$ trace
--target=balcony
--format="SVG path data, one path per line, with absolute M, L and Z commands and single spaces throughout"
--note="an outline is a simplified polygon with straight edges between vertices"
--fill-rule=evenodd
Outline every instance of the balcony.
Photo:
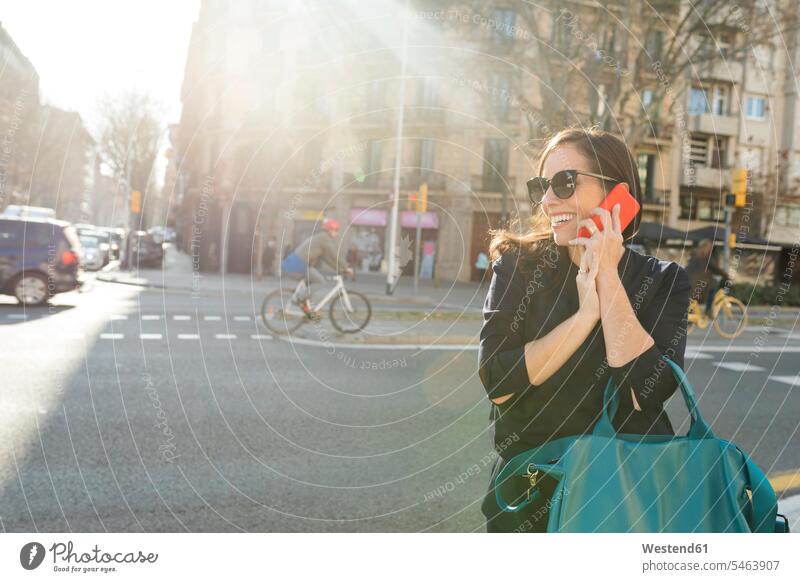
M 739 121 L 738 117 L 726 115 L 717 115 L 709 113 L 695 115 L 690 115 L 688 121 L 688 127 L 689 131 L 721 136 L 734 136 L 738 135 L 738 129 Z
M 703 166 L 685 167 L 684 166 L 682 173 L 681 185 L 718 190 L 729 190 L 731 186 L 731 173 L 730 169 L 722 169 Z
M 516 190 L 516 177 L 508 177 L 504 179 L 491 179 L 483 174 L 471 175 L 471 180 L 470 187 L 473 192 L 479 192 L 496 193 L 509 192 L 513 194 Z
M 642 201 L 643 206 L 664 206 L 669 205 L 670 191 L 668 190 L 658 190 L 654 189 L 644 194 Z
M 703 80 L 719 80 L 732 83 L 740 83 L 742 79 L 742 62 L 726 59 L 719 57 L 713 61 L 702 62 L 696 66 L 695 73 L 698 79 Z

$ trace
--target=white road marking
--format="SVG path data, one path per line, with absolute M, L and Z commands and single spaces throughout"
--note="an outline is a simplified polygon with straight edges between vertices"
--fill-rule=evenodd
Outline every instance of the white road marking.
M 118 333 L 101 333 L 100 336 L 101 339 L 110 339 L 114 340 L 119 339 L 124 339 L 124 334 Z
M 27 314 L 16 314 L 11 313 L 7 314 L 7 319 L 22 320 L 27 319 Z
M 191 316 L 187 315 L 174 315 L 172 320 L 179 321 L 186 321 L 191 320 Z
M 162 334 L 152 333 L 141 333 L 140 335 L 140 339 L 145 340 L 161 340 L 162 338 Z
M 234 334 L 217 334 L 215 335 L 216 339 L 235 339 L 238 337 Z
M 202 318 L 206 321 L 220 321 L 221 319 L 221 317 L 219 316 L 207 315 Z
M 685 353 L 685 359 L 713 359 L 713 356 L 704 353 L 691 350 L 687 350 Z
M 128 315 L 122 314 L 112 314 L 110 317 L 111 320 L 126 320 L 128 319 Z
M 256 340 L 270 340 L 274 338 L 270 335 L 260 334 L 254 334 L 250 336 L 250 338 Z
M 178 339 L 185 340 L 196 340 L 200 338 L 201 337 L 197 334 L 178 334 Z
M 143 320 L 160 320 L 160 315 L 142 315 L 141 318 Z
M 793 387 L 796 386 L 800 387 L 800 376 L 769 376 L 769 379 L 779 382 L 787 384 Z
M 766 369 L 746 362 L 716 362 L 712 365 L 714 365 L 721 368 L 731 370 L 737 372 L 754 372 L 763 371 Z
M 248 316 L 234 316 L 233 320 L 234 319 L 236 321 L 249 321 L 252 319 Z

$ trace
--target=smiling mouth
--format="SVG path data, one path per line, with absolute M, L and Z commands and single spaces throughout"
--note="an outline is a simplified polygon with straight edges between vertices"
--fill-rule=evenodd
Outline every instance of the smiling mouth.
M 564 227 L 564 226 L 573 222 L 576 217 L 576 214 L 571 214 L 565 213 L 554 215 L 551 219 L 551 225 L 553 229 L 559 229 Z

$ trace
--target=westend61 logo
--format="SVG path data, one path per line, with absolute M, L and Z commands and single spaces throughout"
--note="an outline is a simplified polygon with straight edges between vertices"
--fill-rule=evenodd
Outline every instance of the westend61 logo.
M 55 572 L 79 572 L 83 573 L 98 572 L 106 573 L 116 571 L 115 564 L 155 563 L 159 555 L 155 553 L 144 553 L 140 550 L 135 552 L 104 552 L 97 544 L 87 552 L 78 553 L 74 551 L 73 541 L 65 543 L 55 543 L 46 551 L 44 546 L 37 542 L 31 542 L 24 545 L 20 552 L 20 564 L 27 570 L 32 570 L 41 565 L 48 550 L 52 556 Z

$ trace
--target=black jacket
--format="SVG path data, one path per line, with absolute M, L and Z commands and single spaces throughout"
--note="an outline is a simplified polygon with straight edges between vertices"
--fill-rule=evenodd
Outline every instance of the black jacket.
M 561 369 L 539 386 L 531 386 L 524 358 L 523 345 L 545 335 L 579 310 L 579 302 L 575 278 L 578 268 L 569 258 L 567 249 L 550 242 L 548 248 L 539 258 L 521 258 L 518 252 L 508 251 L 492 263 L 493 275 L 483 309 L 484 321 L 480 334 L 479 375 L 488 396 L 493 398 L 510 393 L 515 394 L 500 405 L 492 404 L 491 416 L 497 452 L 506 459 L 522 451 L 556 438 L 590 432 L 600 415 L 604 388 L 611 377 L 623 390 L 614 424 L 620 432 L 639 434 L 675 434 L 662 405 L 678 387 L 669 365 L 660 359 L 663 353 L 683 368 L 690 286 L 687 273 L 679 264 L 640 254 L 626 247 L 618 269 L 623 286 L 642 326 L 655 339 L 655 345 L 621 368 L 608 367 L 601 321 L 597 324 L 584 342 Z M 632 386 L 643 411 L 635 411 L 629 394 Z

